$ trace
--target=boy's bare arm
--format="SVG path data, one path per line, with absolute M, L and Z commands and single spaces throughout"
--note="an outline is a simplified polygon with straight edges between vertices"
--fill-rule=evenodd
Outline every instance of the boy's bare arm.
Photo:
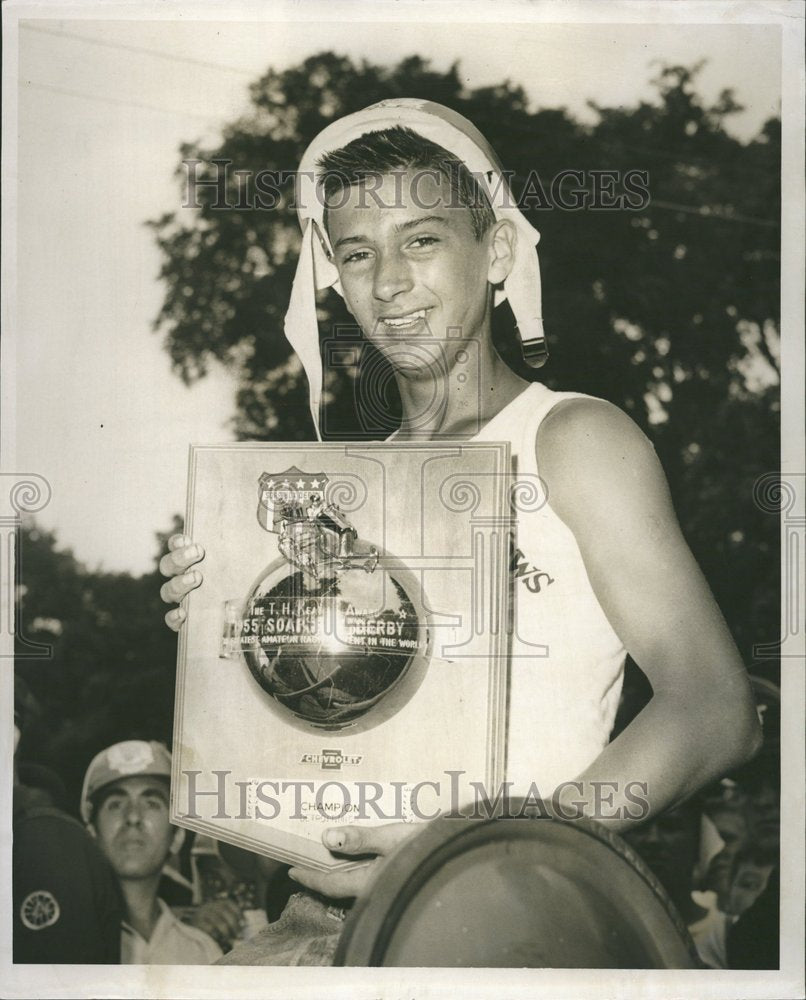
M 536 444 L 539 470 L 547 486 L 549 505 L 575 534 L 593 589 L 614 630 L 651 683 L 654 693 L 650 703 L 579 778 L 586 784 L 581 796 L 569 788 L 568 801 L 584 800 L 587 814 L 603 819 L 618 830 L 630 826 L 623 809 L 636 814 L 635 804 L 624 798 L 628 782 L 646 782 L 651 816 L 674 805 L 713 779 L 745 761 L 757 751 L 761 735 L 746 671 L 719 609 L 683 537 L 672 506 L 665 477 L 650 442 L 623 412 L 600 400 L 576 399 L 559 404 L 542 423 Z M 592 780 L 618 784 L 606 812 L 594 808 Z

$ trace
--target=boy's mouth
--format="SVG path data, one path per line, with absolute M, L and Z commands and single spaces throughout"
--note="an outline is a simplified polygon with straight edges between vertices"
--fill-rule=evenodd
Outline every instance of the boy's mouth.
M 389 329 L 398 331 L 403 330 L 410 330 L 425 320 L 427 309 L 423 308 L 415 311 L 397 316 L 381 316 L 379 322 Z

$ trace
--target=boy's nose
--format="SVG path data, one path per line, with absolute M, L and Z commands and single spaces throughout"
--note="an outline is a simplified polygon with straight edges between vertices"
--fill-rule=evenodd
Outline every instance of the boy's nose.
M 373 285 L 373 295 L 377 300 L 387 302 L 393 300 L 399 293 L 411 290 L 412 282 L 408 266 L 399 254 L 382 254 L 377 257 Z

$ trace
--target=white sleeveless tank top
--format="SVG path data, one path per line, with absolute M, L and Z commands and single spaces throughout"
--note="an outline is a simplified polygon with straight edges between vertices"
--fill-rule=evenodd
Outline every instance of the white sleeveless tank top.
M 619 701 L 626 653 L 594 594 L 574 535 L 550 507 L 539 472 L 535 446 L 538 428 L 549 411 L 561 400 L 582 397 L 581 393 L 553 392 L 538 382 L 532 384 L 489 421 L 472 440 L 511 442 L 515 480 L 515 528 L 510 567 L 513 606 L 506 779 L 514 784 L 511 792 L 524 794 L 534 781 L 541 795 L 547 798 L 560 782 L 576 778 L 599 754 L 608 742 Z

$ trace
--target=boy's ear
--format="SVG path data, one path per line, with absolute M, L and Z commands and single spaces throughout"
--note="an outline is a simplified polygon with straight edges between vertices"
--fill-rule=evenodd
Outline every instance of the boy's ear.
M 488 234 L 490 257 L 490 262 L 488 272 L 488 281 L 494 285 L 499 285 L 506 279 L 512 270 L 517 243 L 517 235 L 514 225 L 508 220 L 504 219 L 497 222 L 492 226 Z

